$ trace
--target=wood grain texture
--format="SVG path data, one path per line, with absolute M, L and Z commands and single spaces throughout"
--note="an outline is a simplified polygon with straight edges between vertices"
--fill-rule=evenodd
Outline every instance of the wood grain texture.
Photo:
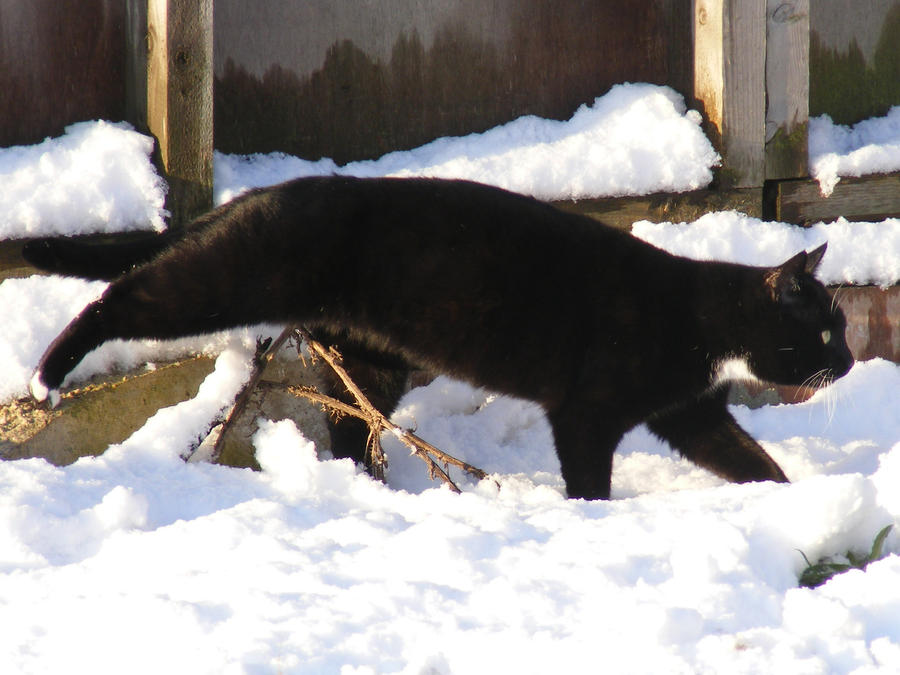
M 860 178 L 842 178 L 828 198 L 821 194 L 818 182 L 811 180 L 781 181 L 767 185 L 765 217 L 783 222 L 799 224 L 810 224 L 820 221 L 828 222 L 840 217 L 853 221 L 879 221 L 889 217 L 900 217 L 900 173 L 884 175 L 873 175 Z
M 764 143 L 765 139 L 765 28 L 766 0 L 695 0 L 694 26 L 695 62 L 695 97 L 702 103 L 707 122 L 707 131 L 723 158 L 723 165 L 718 174 L 719 183 L 726 187 L 755 187 L 763 184 L 765 169 Z
M 562 210 L 586 215 L 611 226 L 630 232 L 633 223 L 642 220 L 654 222 L 691 222 L 711 211 L 736 210 L 755 217 L 762 217 L 762 188 L 742 188 L 726 190 L 700 190 L 682 193 L 662 193 L 633 197 L 601 198 L 554 202 L 555 206 Z
M 212 0 L 148 0 L 147 120 L 150 131 L 157 138 L 161 163 L 169 188 L 166 207 L 172 213 L 171 222 L 177 226 L 208 210 L 212 204 L 213 102 L 212 47 L 213 43 Z
M 766 30 L 766 122 L 765 177 L 769 179 L 800 178 L 808 175 L 809 58 L 809 0 L 795 0 L 791 2 L 768 0 Z
M 47 137 L 62 135 L 66 126 L 75 122 L 92 119 L 122 120 L 124 115 L 123 29 L 124 13 L 122 0 L 79 0 L 75 3 L 56 0 L 0 0 L 0 147 L 37 143 Z
M 583 104 L 590 104 L 616 84 L 633 81 L 667 84 L 690 99 L 693 77 L 691 3 L 683 0 L 632 0 L 628 2 L 536 0 L 395 0 L 376 2 L 353 0 L 215 0 L 216 148 L 222 152 L 243 153 L 280 151 L 313 160 L 328 156 L 339 164 L 378 157 L 395 150 L 415 148 L 439 137 L 480 132 L 524 115 L 566 120 Z

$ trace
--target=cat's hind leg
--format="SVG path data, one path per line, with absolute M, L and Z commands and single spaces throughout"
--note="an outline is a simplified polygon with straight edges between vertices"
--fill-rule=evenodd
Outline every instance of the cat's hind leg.
M 706 393 L 687 404 L 680 405 L 650 417 L 646 423 L 654 434 L 666 441 L 685 458 L 727 480 L 738 483 L 760 481 L 789 482 L 779 466 L 752 437 L 741 428 L 727 409 L 728 386 L 723 386 Z
M 377 410 L 389 418 L 400 399 L 407 390 L 409 377 L 413 367 L 400 355 L 372 348 L 348 337 L 346 332 L 317 331 L 316 337 L 325 344 L 335 344 L 342 358 L 342 364 L 350 377 Z M 337 419 L 329 419 L 328 425 L 333 455 L 337 458 L 349 458 L 371 470 L 370 461 L 367 452 L 370 429 L 363 420 L 348 415 Z M 354 406 L 356 401 L 345 385 L 334 373 L 326 372 L 323 393 Z

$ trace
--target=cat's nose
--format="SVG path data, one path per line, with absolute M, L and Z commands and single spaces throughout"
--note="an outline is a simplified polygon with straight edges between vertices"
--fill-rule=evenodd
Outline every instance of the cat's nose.
M 848 347 L 844 347 L 840 352 L 834 355 L 833 359 L 833 363 L 831 367 L 832 374 L 835 379 L 842 377 L 848 373 L 852 367 L 855 361 L 853 356 Z

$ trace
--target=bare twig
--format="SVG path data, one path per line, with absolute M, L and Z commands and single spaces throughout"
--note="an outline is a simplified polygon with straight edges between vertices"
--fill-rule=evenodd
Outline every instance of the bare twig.
M 253 366 L 250 377 L 238 393 L 231 410 L 221 426 L 210 456 L 210 461 L 215 462 L 219 459 L 227 433 L 237 421 L 249 403 L 252 393 L 259 385 L 266 367 L 273 357 L 282 346 L 293 334 L 293 328 L 288 326 L 274 341 L 270 338 L 264 341 L 258 341 L 256 352 L 253 358 Z
M 363 415 L 362 419 L 367 422 L 370 432 L 367 440 L 366 457 L 373 476 L 378 480 L 384 480 L 387 463 L 387 459 L 380 442 L 380 433 L 383 427 L 378 423 L 382 420 L 387 421 L 368 399 L 348 374 L 341 364 L 341 357 L 337 350 L 333 347 L 326 349 L 322 344 L 315 340 L 305 327 L 294 327 L 294 334 L 306 343 L 313 356 L 323 359 L 338 377 L 352 396 Z
M 382 428 L 378 431 L 388 431 L 413 450 L 414 454 L 427 463 L 430 472 L 449 482 L 451 489 L 458 490 L 449 478 L 444 479 L 442 474 L 447 475 L 434 460 L 435 459 L 447 465 L 452 465 L 479 479 L 488 477 L 485 472 L 442 451 L 416 435 L 391 422 L 376 410 L 374 424 Z M 352 416 L 371 424 L 374 420 L 360 408 L 321 393 L 313 387 L 305 386 L 286 386 L 275 383 L 261 382 L 259 387 L 284 390 L 293 395 L 307 399 L 339 414 Z
M 358 409 L 322 394 L 309 387 L 287 387 L 289 392 L 317 402 L 343 414 L 349 414 L 364 420 L 370 427 L 369 451 L 382 453 L 371 457 L 373 465 L 383 466 L 387 464 L 379 441 L 382 431 L 389 431 L 410 449 L 412 453 L 425 462 L 432 478 L 436 476 L 448 484 L 453 491 L 459 492 L 459 489 L 446 472 L 435 460 L 455 466 L 480 479 L 486 478 L 487 474 L 481 470 L 441 451 L 412 433 L 389 421 L 381 412 L 377 410 L 350 377 L 340 363 L 340 354 L 333 348 L 327 349 L 314 339 L 305 328 L 299 327 L 295 331 L 306 343 L 313 354 L 322 358 L 334 371 L 357 402 Z
M 461 492 L 447 472 L 438 462 L 457 467 L 479 479 L 488 477 L 485 472 L 442 451 L 410 432 L 393 423 L 373 405 L 343 367 L 340 354 L 334 347 L 326 348 L 312 337 L 306 328 L 289 326 L 274 341 L 270 340 L 258 344 L 250 378 L 238 394 L 233 407 L 222 425 L 212 451 L 211 460 L 216 461 L 221 453 L 225 437 L 245 409 L 255 389 L 279 389 L 319 404 L 339 415 L 350 415 L 366 422 L 370 430 L 367 445 L 367 457 L 375 479 L 383 480 L 387 462 L 380 440 L 381 432 L 388 431 L 409 448 L 413 454 L 426 463 L 431 478 L 440 478 L 455 492 Z M 356 405 L 351 405 L 320 392 L 313 387 L 285 385 L 263 381 L 262 376 L 267 365 L 285 342 L 293 336 L 298 340 L 298 350 L 301 341 L 305 342 L 314 358 L 320 358 L 327 363 L 354 398 Z

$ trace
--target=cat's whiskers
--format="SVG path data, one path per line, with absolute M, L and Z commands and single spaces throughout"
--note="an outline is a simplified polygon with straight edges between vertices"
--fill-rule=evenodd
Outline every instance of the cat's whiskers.
M 844 288 L 844 284 L 842 283 L 837 287 L 832 294 L 831 311 L 832 314 L 835 314 L 838 309 L 840 304 L 838 299 L 841 292 Z
M 799 388 L 804 392 L 817 392 L 824 389 L 823 397 L 824 397 L 823 403 L 826 415 L 826 428 L 832 423 L 837 408 L 838 400 L 838 396 L 834 389 L 829 386 L 835 380 L 829 369 L 822 369 L 811 375 L 803 381 Z M 810 409 L 810 418 L 812 415 L 812 409 Z
M 829 386 L 825 394 L 825 403 L 828 423 L 829 427 L 833 420 L 838 406 L 840 402 L 842 388 L 840 389 Z M 834 383 L 834 377 L 829 376 L 827 385 Z
M 816 372 L 806 378 L 797 386 L 798 392 L 800 395 L 805 397 L 814 393 L 820 389 L 824 378 L 828 377 L 826 376 L 827 371 L 823 369 Z
M 825 415 L 825 427 L 826 429 L 830 427 L 833 421 L 837 408 L 838 396 L 835 390 L 829 387 L 823 393 L 823 398 L 822 403 Z M 812 409 L 809 413 L 812 414 Z
M 821 369 L 813 374 L 805 380 L 803 385 L 814 392 L 826 386 L 830 383 L 831 379 L 830 371 L 827 369 Z

